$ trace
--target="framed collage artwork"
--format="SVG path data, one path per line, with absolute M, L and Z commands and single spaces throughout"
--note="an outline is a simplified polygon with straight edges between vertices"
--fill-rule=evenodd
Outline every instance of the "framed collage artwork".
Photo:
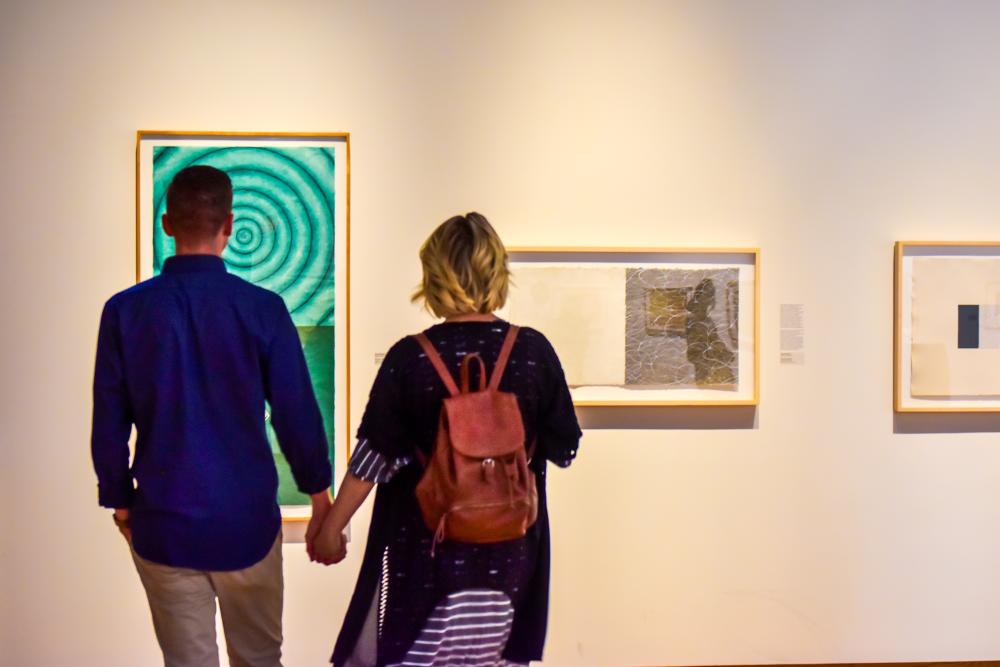
M 514 322 L 536 328 L 546 335 L 559 353 L 574 400 L 577 406 L 752 406 L 759 402 L 759 251 L 755 249 L 543 248 L 510 248 L 509 253 L 513 281 L 504 315 Z

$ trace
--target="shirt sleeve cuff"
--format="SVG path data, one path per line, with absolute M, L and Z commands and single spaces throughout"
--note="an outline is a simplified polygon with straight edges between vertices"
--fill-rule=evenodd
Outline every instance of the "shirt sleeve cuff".
M 387 483 L 406 465 L 412 462 L 412 457 L 402 457 L 391 460 L 372 448 L 367 439 L 361 439 L 352 455 L 348 468 L 351 473 L 360 479 L 374 483 Z
M 331 487 L 332 482 L 332 472 L 328 465 L 325 474 L 315 480 L 311 480 L 309 484 L 304 484 L 297 481 L 297 485 L 300 492 L 307 495 L 311 495 L 321 492 Z
M 131 507 L 134 496 L 134 487 L 122 485 L 116 486 L 104 486 L 98 485 L 98 498 L 100 506 L 113 509 L 121 509 Z

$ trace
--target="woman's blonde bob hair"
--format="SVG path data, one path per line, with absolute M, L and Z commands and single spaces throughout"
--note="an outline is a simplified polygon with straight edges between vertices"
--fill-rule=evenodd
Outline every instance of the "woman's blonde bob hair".
M 496 232 L 484 216 L 474 211 L 465 215 L 454 216 L 443 223 L 431 234 L 422 246 L 419 254 L 423 269 L 423 281 L 412 297 L 413 303 L 423 299 L 426 308 L 435 315 L 443 318 L 467 314 L 488 314 L 504 306 L 507 298 L 510 272 L 505 248 Z

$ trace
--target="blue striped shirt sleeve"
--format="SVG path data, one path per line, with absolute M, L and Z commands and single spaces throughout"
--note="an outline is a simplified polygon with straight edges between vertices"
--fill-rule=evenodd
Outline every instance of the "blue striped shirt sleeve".
M 350 472 L 360 479 L 374 483 L 387 483 L 405 466 L 412 462 L 412 457 L 407 456 L 390 460 L 370 446 L 368 439 L 362 438 L 352 454 L 348 467 Z

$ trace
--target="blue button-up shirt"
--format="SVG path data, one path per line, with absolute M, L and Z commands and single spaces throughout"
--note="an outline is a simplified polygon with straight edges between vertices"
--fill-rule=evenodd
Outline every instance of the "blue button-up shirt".
M 92 452 L 101 506 L 130 509 L 134 550 L 145 559 L 168 565 L 203 570 L 232 570 L 248 567 L 264 557 L 276 538 L 281 521 L 276 499 L 278 478 L 265 427 L 265 400 L 270 404 L 271 420 L 300 492 L 322 492 L 332 482 L 327 440 L 297 331 L 281 297 L 228 273 L 221 258 L 204 255 L 174 256 L 165 262 L 162 274 L 115 295 L 107 302 L 101 318 L 95 371 Z M 137 435 L 134 460 L 130 469 L 128 441 L 134 424 Z

